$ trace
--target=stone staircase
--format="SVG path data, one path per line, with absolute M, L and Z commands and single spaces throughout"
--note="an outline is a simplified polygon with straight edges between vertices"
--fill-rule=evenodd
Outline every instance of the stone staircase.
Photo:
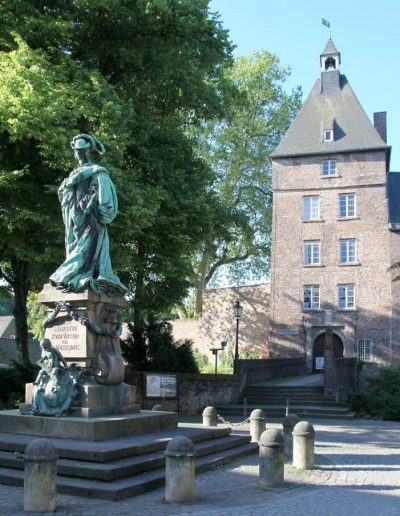
M 243 416 L 245 406 L 247 417 L 253 409 L 263 409 L 267 417 L 274 417 L 279 418 L 285 416 L 287 399 L 289 401 L 289 409 L 290 413 L 295 413 L 302 418 L 311 418 L 350 419 L 354 417 L 354 412 L 352 412 L 346 407 L 340 405 L 332 398 L 324 397 L 323 392 L 323 388 L 319 386 L 286 386 L 282 385 L 276 386 L 248 385 L 244 390 L 241 400 L 236 404 L 220 406 L 216 407 L 219 414 L 226 418 L 230 416 Z
M 164 485 L 165 481 L 165 461 L 164 452 L 169 440 L 178 435 L 185 435 L 194 442 L 196 453 L 196 472 L 202 472 L 251 454 L 258 452 L 258 444 L 250 442 L 249 436 L 231 434 L 230 427 L 208 427 L 180 424 L 178 429 L 138 436 L 118 438 L 105 441 L 86 441 L 71 439 L 50 438 L 60 455 L 57 464 L 57 489 L 58 493 L 112 500 L 127 498 Z M 23 486 L 24 470 L 23 451 L 33 436 L 0 432 L 0 483 L 18 486 Z

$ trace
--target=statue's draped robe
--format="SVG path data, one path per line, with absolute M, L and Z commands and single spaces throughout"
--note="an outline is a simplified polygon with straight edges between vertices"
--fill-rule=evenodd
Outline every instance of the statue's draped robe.
M 106 225 L 112 222 L 117 213 L 118 203 L 115 188 L 106 169 L 94 164 L 90 164 L 77 168 L 62 183 L 59 190 L 59 195 L 65 228 L 66 261 L 50 276 L 50 283 L 63 290 L 77 292 L 82 291 L 88 286 L 95 292 L 124 293 L 127 289 L 113 272 L 109 251 L 109 240 Z

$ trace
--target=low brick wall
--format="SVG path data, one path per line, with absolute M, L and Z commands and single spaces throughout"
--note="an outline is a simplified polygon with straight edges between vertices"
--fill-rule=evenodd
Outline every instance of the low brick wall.
M 146 398 L 144 386 L 145 378 L 145 373 L 133 372 L 126 367 L 125 374 L 125 382 L 136 386 L 136 402 L 141 404 L 141 408 L 145 410 L 151 409 L 155 404 L 161 404 L 165 410 L 177 411 L 182 414 L 194 414 L 201 413 L 206 406 L 211 405 L 235 403 L 238 399 L 240 394 L 240 378 L 236 375 L 191 374 L 177 373 L 178 389 L 178 399 Z
M 262 381 L 290 376 L 305 374 L 305 362 L 304 358 L 300 357 L 298 358 L 276 359 L 247 359 L 239 360 L 239 370 L 241 371 L 242 387 L 243 387 L 247 384 Z
M 333 358 L 326 368 L 324 370 L 324 396 L 335 397 L 338 403 L 347 403 L 350 398 L 356 391 L 356 377 L 357 379 L 356 369 L 357 359 L 352 357 L 347 358 Z

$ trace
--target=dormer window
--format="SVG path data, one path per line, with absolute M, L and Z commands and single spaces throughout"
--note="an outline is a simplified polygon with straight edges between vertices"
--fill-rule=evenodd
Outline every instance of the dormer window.
M 327 130 L 323 130 L 323 142 L 332 142 L 334 139 L 334 133 L 333 129 L 325 129 Z

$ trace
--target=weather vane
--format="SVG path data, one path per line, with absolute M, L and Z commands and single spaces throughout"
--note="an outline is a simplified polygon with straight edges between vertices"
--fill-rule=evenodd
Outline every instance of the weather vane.
M 331 40 L 331 33 L 330 22 L 322 18 L 322 24 L 328 28 L 329 30 L 329 37 Z

